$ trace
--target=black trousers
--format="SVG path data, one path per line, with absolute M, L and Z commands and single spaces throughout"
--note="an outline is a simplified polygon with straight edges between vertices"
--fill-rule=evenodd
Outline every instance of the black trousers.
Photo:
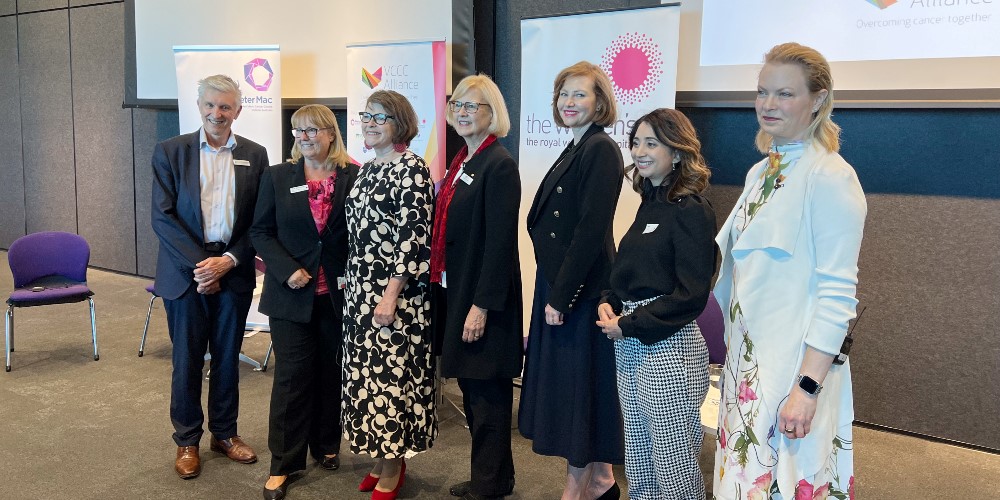
M 459 378 L 458 383 L 463 393 L 463 404 L 472 438 L 471 465 L 471 491 L 479 495 L 496 496 L 508 493 L 513 485 L 514 471 L 511 443 L 513 388 L 512 379 L 506 378 L 482 380 L 477 379 Z
M 209 431 L 218 439 L 227 439 L 238 434 L 237 423 L 239 404 L 239 355 L 242 344 L 246 319 L 252 299 L 252 293 L 236 293 L 224 287 L 217 294 L 201 295 L 192 287 L 176 300 L 164 300 L 172 349 L 173 369 L 172 373 L 170 415 L 175 431 L 172 437 L 178 446 L 198 445 L 203 433 L 204 413 L 202 409 L 202 373 L 206 351 L 211 354 L 208 402 Z
M 271 335 L 276 358 L 270 408 L 268 445 L 272 455 L 270 474 L 275 476 L 286 475 L 306 468 L 307 449 L 315 459 L 321 460 L 324 455 L 339 453 L 341 438 L 342 348 L 342 304 L 335 305 L 328 294 L 315 296 L 310 323 L 301 323 L 274 318 L 270 319 Z

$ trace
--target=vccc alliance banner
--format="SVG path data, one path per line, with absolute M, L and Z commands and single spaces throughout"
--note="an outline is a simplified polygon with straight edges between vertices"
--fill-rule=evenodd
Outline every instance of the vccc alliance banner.
M 202 119 L 196 102 L 198 81 L 208 76 L 219 74 L 225 74 L 241 85 L 243 109 L 232 127 L 234 132 L 267 148 L 270 164 L 281 163 L 289 152 L 282 152 L 280 54 L 278 45 L 238 46 L 173 46 L 176 69 L 180 133 L 193 132 L 202 126 Z
M 675 99 L 680 11 L 679 4 L 668 4 L 655 7 L 521 20 L 521 50 L 522 56 L 519 161 L 522 184 L 521 221 L 525 219 L 540 182 L 557 157 L 573 138 L 572 131 L 555 126 L 552 114 L 553 81 L 561 70 L 583 59 L 598 65 L 611 77 L 619 112 L 618 120 L 606 130 L 620 146 L 626 166 L 632 163 L 629 151 L 628 134 L 636 119 L 653 109 L 674 106 Z M 618 241 L 634 220 L 640 200 L 630 187 L 623 186 L 615 220 L 615 240 Z M 526 297 L 530 302 L 530 289 L 534 281 L 533 251 L 526 230 L 522 223 L 520 233 L 522 280 L 528 290 Z
M 406 41 L 402 42 L 378 42 L 347 45 L 348 78 L 347 131 L 347 149 L 352 160 L 361 165 L 374 157 L 374 152 L 365 147 L 362 132 L 364 124 L 360 120 L 358 114 L 364 110 L 368 96 L 377 90 L 393 90 L 406 97 L 416 112 L 418 124 L 418 135 L 411 141 L 410 150 L 425 159 L 435 181 L 442 179 L 445 168 L 445 120 L 444 109 L 446 94 L 446 46 L 444 41 Z

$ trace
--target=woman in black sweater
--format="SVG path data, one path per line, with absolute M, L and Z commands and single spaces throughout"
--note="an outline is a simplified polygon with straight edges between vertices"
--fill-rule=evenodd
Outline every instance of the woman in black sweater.
M 610 340 L 614 338 L 618 388 L 625 426 L 626 468 L 630 498 L 704 498 L 704 483 L 697 463 L 702 441 L 700 406 L 708 389 L 708 351 L 695 320 L 706 305 L 717 260 L 715 243 L 716 221 L 713 207 L 701 194 L 707 188 L 710 173 L 700 153 L 700 143 L 689 120 L 677 110 L 661 108 L 639 118 L 630 132 L 631 152 L 634 164 L 628 168 L 634 190 L 643 197 L 635 221 L 621 241 L 610 277 L 611 289 L 605 292 L 598 307 L 599 325 Z

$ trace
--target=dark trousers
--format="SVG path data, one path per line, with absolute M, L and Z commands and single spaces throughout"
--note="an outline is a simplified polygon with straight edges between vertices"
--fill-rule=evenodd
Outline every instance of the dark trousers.
M 178 446 L 198 445 L 203 433 L 204 414 L 201 403 L 202 373 L 206 351 L 211 354 L 208 402 L 209 431 L 218 439 L 227 439 L 237 434 L 237 422 L 239 406 L 239 356 L 247 317 L 252 299 L 252 293 L 236 293 L 225 287 L 216 294 L 206 295 L 198 294 L 194 285 L 176 300 L 164 300 L 170 337 L 173 345 L 172 354 L 173 363 L 170 414 L 175 431 L 172 437 Z
M 471 491 L 479 495 L 496 496 L 508 493 L 513 485 L 514 473 L 511 444 L 513 387 L 512 379 L 506 378 L 484 380 L 459 378 L 458 383 L 463 393 L 463 404 L 472 438 L 471 465 Z
M 270 319 L 271 335 L 276 358 L 270 408 L 268 445 L 272 455 L 270 474 L 276 476 L 285 475 L 305 469 L 307 448 L 318 461 L 325 455 L 339 454 L 341 438 L 342 348 L 342 301 L 333 302 L 329 294 L 315 297 L 310 323 L 301 323 L 274 318 Z

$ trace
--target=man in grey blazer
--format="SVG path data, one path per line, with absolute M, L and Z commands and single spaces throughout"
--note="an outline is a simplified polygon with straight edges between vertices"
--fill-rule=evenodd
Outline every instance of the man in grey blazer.
M 198 106 L 204 124 L 198 131 L 174 137 L 158 144 L 153 153 L 152 226 L 160 242 L 155 283 L 156 293 L 163 298 L 173 347 L 173 365 L 170 412 L 177 449 L 175 471 L 185 480 L 200 475 L 201 465 L 198 450 L 203 431 L 204 413 L 201 406 L 202 372 L 206 352 L 211 353 L 211 375 L 209 383 L 208 413 L 211 449 L 242 463 L 255 463 L 258 457 L 237 433 L 239 354 L 255 281 L 253 251 L 247 231 L 252 222 L 260 177 L 268 164 L 266 148 L 232 133 L 231 127 L 242 109 L 239 85 L 226 75 L 214 75 L 199 81 Z

